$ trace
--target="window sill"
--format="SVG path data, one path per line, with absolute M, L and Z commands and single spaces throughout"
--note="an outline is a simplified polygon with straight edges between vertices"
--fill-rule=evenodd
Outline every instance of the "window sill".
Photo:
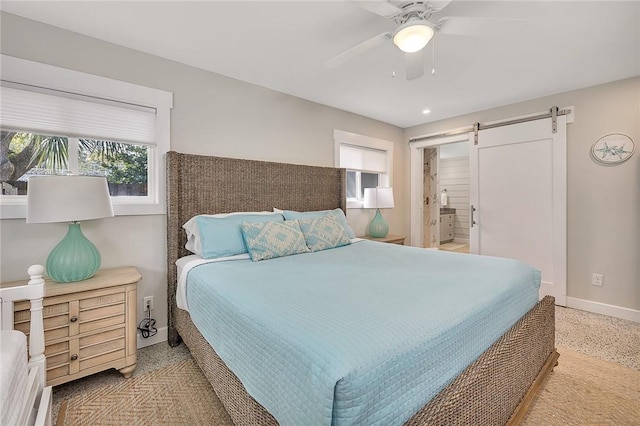
M 349 200 L 348 198 L 347 203 L 347 208 L 350 209 L 363 209 L 363 201 L 359 200 Z
M 124 203 L 112 202 L 115 217 L 116 216 L 145 215 L 151 215 L 166 214 L 166 211 L 164 203 Z M 0 219 L 26 219 L 26 200 L 14 199 L 8 199 L 0 200 Z

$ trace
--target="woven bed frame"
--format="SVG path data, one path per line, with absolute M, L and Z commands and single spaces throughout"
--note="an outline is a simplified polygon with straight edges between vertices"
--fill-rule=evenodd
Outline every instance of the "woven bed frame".
M 227 367 L 193 324 L 188 313 L 176 307 L 177 259 L 190 253 L 184 248 L 186 237 L 182 225 L 194 215 L 222 213 L 237 211 L 269 211 L 275 208 L 306 211 L 340 208 L 346 211 L 346 171 L 342 169 L 183 154 L 171 151 L 167 155 L 167 197 L 168 283 L 168 327 L 169 345 L 174 346 L 184 341 L 236 425 L 278 425 L 274 417 L 248 394 L 239 380 Z M 556 363 L 559 356 L 555 349 L 555 314 L 554 299 L 547 295 L 459 376 L 408 421 L 406 425 L 490 425 L 519 424 Z

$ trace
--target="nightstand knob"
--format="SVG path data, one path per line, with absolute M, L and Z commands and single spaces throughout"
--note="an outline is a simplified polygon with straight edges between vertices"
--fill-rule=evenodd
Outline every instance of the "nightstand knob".
M 78 317 L 76 316 L 74 316 L 70 318 L 70 322 L 76 322 L 78 319 Z
M 73 354 L 71 357 L 71 361 L 74 361 L 78 359 L 78 355 L 77 354 Z

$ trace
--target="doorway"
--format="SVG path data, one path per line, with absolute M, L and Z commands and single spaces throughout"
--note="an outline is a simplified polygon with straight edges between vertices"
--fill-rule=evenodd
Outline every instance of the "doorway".
M 419 153 L 420 161 L 421 180 L 418 191 L 412 193 L 412 197 L 418 197 L 422 201 L 418 207 L 418 220 L 414 221 L 414 207 L 412 203 L 412 245 L 435 249 L 465 253 L 470 253 L 469 228 L 469 198 L 470 194 L 469 147 L 468 135 L 458 136 L 454 138 L 445 138 L 432 141 L 419 147 L 417 151 L 412 153 L 412 162 Z M 416 228 L 421 234 L 418 242 L 416 238 Z M 412 192 L 414 182 L 412 177 Z
M 470 253 L 469 234 L 470 217 L 469 213 L 470 197 L 470 168 L 469 157 L 470 153 L 468 141 L 445 144 L 438 146 L 438 187 L 440 240 L 439 249 L 463 253 Z
M 423 232 L 422 247 L 427 248 L 436 248 L 440 250 L 469 253 L 469 201 L 470 191 L 469 158 L 469 147 L 467 142 L 456 142 L 433 147 L 426 147 L 423 151 Z

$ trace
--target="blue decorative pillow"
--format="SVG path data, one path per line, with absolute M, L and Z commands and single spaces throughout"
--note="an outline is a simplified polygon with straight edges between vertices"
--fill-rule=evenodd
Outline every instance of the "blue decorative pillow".
M 355 238 L 355 234 L 352 229 L 346 221 L 346 217 L 344 213 L 341 208 L 337 208 L 333 210 L 331 210 L 304 212 L 291 211 L 287 210 L 281 211 L 286 220 L 310 219 L 314 219 L 323 216 L 330 215 L 334 215 L 342 226 L 347 237 L 350 238 Z
M 326 215 L 313 219 L 302 219 L 298 220 L 300 228 L 305 237 L 307 245 L 312 252 L 334 248 L 350 244 L 350 240 L 346 235 L 342 226 L 334 215 Z
M 247 252 L 241 229 L 242 223 L 246 221 L 259 222 L 271 222 L 278 221 L 284 224 L 284 219 L 282 215 L 277 213 L 268 215 L 262 214 L 245 214 L 229 215 L 225 217 L 197 216 L 196 221 L 200 237 L 202 249 L 202 257 L 209 259 L 235 255 Z
M 301 231 L 297 221 L 283 222 L 242 222 L 242 233 L 246 246 L 253 261 L 263 260 L 296 254 L 305 253 L 310 251 L 306 244 L 305 237 Z

